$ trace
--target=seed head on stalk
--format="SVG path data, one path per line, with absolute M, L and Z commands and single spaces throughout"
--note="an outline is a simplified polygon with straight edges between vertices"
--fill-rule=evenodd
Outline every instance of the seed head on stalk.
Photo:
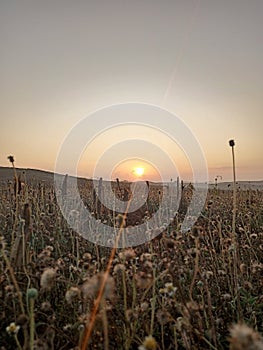
M 7 157 L 8 159 L 12 165 L 13 167 L 14 165 L 14 156 L 11 155 Z
M 232 227 L 232 231 L 233 235 L 235 234 L 235 230 L 236 212 L 236 177 L 235 160 L 235 155 L 234 150 L 235 142 L 232 138 L 229 142 L 229 144 L 232 149 L 232 153 L 233 171 L 233 216 Z
M 229 144 L 232 148 L 233 147 L 235 146 L 235 142 L 232 138 L 229 142 Z

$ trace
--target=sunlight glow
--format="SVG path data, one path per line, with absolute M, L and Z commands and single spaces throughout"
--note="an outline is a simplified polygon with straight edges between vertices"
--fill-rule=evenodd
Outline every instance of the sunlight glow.
M 145 171 L 145 168 L 141 167 L 138 167 L 134 168 L 134 174 L 139 177 L 143 175 Z

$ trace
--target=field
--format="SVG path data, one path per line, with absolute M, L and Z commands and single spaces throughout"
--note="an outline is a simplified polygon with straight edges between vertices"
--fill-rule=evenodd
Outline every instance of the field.
M 263 349 L 261 335 L 263 327 L 263 193 L 261 188 L 238 186 L 236 216 L 233 229 L 233 191 L 230 187 L 211 186 L 201 215 L 190 232 L 182 234 L 179 229 L 192 193 L 183 191 L 179 213 L 171 218 L 169 226 L 156 238 L 140 246 L 115 250 L 93 244 L 70 229 L 57 204 L 51 176 L 40 172 L 20 174 L 23 184 L 20 191 L 7 169 L 2 171 L 0 186 L 0 233 L 1 237 L 0 284 L 0 349 L 126 349 L 188 349 L 241 349 Z M 81 180 L 79 186 L 83 200 L 98 220 L 107 221 L 118 228 L 124 225 L 123 218 L 98 206 L 90 180 Z M 162 191 L 162 185 L 150 185 L 147 207 L 143 207 L 138 214 L 127 219 L 126 225 L 132 225 L 158 210 L 158 196 Z M 113 184 L 115 191 L 121 193 L 129 185 L 125 183 Z

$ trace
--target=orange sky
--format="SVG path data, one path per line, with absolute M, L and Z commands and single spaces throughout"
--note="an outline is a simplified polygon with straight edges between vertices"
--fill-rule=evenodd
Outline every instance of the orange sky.
M 76 1 L 48 0 L 40 2 L 15 0 L 0 3 L 0 42 L 1 46 L 0 69 L 0 116 L 1 120 L 0 139 L 0 166 L 9 166 L 7 156 L 11 154 L 15 156 L 17 166 L 54 170 L 57 156 L 63 141 L 74 125 L 94 111 L 107 106 L 129 102 L 144 103 L 161 107 L 171 112 L 183 121 L 198 141 L 205 155 L 211 182 L 218 175 L 227 181 L 232 179 L 232 159 L 228 140 L 234 138 L 236 143 L 237 176 L 239 180 L 263 180 L 263 118 L 263 43 L 262 39 L 263 25 L 263 1 L 221 1 L 199 0 L 158 2 L 147 0 L 142 2 L 104 1 Z M 102 133 L 80 156 L 79 171 L 82 175 L 91 176 L 99 154 L 105 153 L 105 147 L 113 146 L 120 142 L 120 131 Z M 167 151 L 174 160 L 183 178 L 191 177 L 191 169 L 187 156 L 162 136 L 152 132 L 148 141 Z M 126 161 L 124 146 L 122 164 L 120 159 L 114 165 L 114 159 L 109 152 L 108 166 L 99 168 L 103 176 L 114 170 L 111 176 L 127 177 L 132 175 L 134 165 Z M 145 177 L 154 173 L 154 167 L 163 173 L 167 179 L 174 178 L 174 172 L 163 164 L 161 155 L 152 166 L 146 165 Z M 143 139 L 145 132 L 139 128 L 133 131 L 139 139 Z

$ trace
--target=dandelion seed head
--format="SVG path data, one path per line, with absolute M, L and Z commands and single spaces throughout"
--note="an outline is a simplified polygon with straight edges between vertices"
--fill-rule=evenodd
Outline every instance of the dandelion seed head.
M 48 268 L 42 273 L 40 281 L 41 288 L 48 290 L 50 290 L 53 286 L 55 282 L 56 276 L 56 270 L 52 268 Z
M 140 347 L 139 345 L 139 350 L 156 350 L 157 348 L 157 343 L 155 339 L 150 335 L 150 336 L 145 337 L 145 339 L 142 345 Z

